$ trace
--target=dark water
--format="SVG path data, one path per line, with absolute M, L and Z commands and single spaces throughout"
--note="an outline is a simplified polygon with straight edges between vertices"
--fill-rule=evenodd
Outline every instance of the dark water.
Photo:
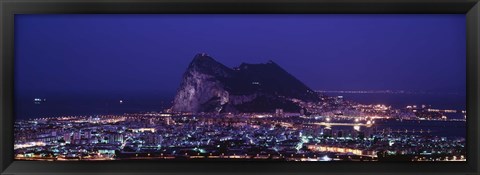
M 35 104 L 34 97 L 18 98 L 15 103 L 15 115 L 17 119 L 26 119 L 46 117 L 53 117 L 73 115 L 87 115 L 110 114 L 139 113 L 137 112 L 150 112 L 155 111 L 159 112 L 170 107 L 173 97 L 163 96 L 132 97 L 81 97 L 83 96 L 75 97 L 41 97 L 47 99 L 39 104 Z
M 326 95 L 331 96 L 343 96 L 345 100 L 350 100 L 361 103 L 366 104 L 384 104 L 389 105 L 395 108 L 404 108 L 408 105 L 420 105 L 424 104 L 433 106 L 431 108 L 444 109 L 466 110 L 466 95 L 450 94 L 396 94 L 374 93 L 360 94 L 338 93 L 326 93 Z
M 401 121 L 393 120 L 377 120 L 373 126 L 368 128 L 364 126 L 360 127 L 360 131 L 371 130 L 371 131 L 391 130 L 395 132 L 399 131 L 403 134 L 412 134 L 413 131 L 415 135 L 427 135 L 443 137 L 455 137 L 466 138 L 466 122 L 460 121 L 421 121 L 405 120 Z M 335 130 L 349 130 L 353 129 L 353 126 L 332 126 L 331 128 Z M 409 132 L 404 133 L 406 129 Z M 422 129 L 422 133 L 418 132 Z
M 424 132 L 423 134 L 427 135 L 430 134 L 435 136 L 450 137 L 461 137 L 466 138 L 466 122 L 460 121 L 406 121 L 387 120 L 383 121 L 377 121 L 375 127 L 378 129 L 385 129 L 389 128 L 395 131 L 399 130 L 403 131 L 407 130 L 410 131 L 414 130 L 417 131 L 421 129 L 424 131 L 430 130 L 430 133 Z

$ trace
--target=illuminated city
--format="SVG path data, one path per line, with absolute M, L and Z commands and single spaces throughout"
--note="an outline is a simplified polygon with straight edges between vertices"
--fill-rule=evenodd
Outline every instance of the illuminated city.
M 315 104 L 307 103 L 301 105 L 308 108 L 316 114 L 286 113 L 279 109 L 274 113 L 249 113 L 231 114 L 201 113 L 197 114 L 169 112 L 115 115 L 77 116 L 68 116 L 20 121 L 15 123 L 15 159 L 20 160 L 120 160 L 143 159 L 163 160 L 170 159 L 193 159 L 197 160 L 216 159 L 270 160 L 303 161 L 370 161 L 395 160 L 418 161 L 466 161 L 465 137 L 449 137 L 436 135 L 453 130 L 457 127 L 465 129 L 465 119 L 448 119 L 450 115 L 465 115 L 466 111 L 435 109 L 425 105 L 411 105 L 399 110 L 381 104 L 371 105 L 356 104 L 345 100 L 341 97 L 324 97 L 323 102 Z M 408 127 L 416 124 L 420 127 Z

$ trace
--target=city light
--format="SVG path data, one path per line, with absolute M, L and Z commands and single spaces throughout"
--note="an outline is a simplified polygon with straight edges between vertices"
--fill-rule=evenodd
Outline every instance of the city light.
M 430 122 L 446 122 L 441 125 L 453 125 L 450 129 L 465 125 L 465 119 L 452 118 L 448 116 L 459 114 L 466 117 L 463 112 L 432 108 L 428 105 L 423 105 L 419 109 L 415 104 L 400 110 L 383 104 L 348 104 L 348 100 L 339 103 L 346 103 L 350 106 L 343 110 L 325 108 L 330 104 L 302 104 L 306 108 L 317 112 L 310 114 L 291 113 L 281 109 L 276 109 L 271 113 L 188 113 L 154 112 L 113 115 L 90 115 L 48 117 L 16 122 L 14 151 L 16 160 L 55 160 L 59 161 L 82 160 L 117 160 L 160 159 L 164 160 L 175 159 L 230 159 L 304 161 L 337 161 L 346 160 L 369 161 L 380 161 L 397 155 L 404 156 L 419 156 L 418 158 L 412 157 L 412 161 L 466 161 L 465 156 L 461 154 L 466 140 L 461 137 L 429 137 L 438 132 L 436 127 L 428 129 Z M 441 155 L 448 155 L 448 159 L 435 157 Z M 404 126 L 418 126 L 414 129 L 401 127 Z M 291 99 L 299 103 L 304 103 L 297 99 Z M 339 104 L 336 98 L 332 103 Z M 425 152 L 418 152 L 418 150 L 429 150 Z M 253 153 L 248 150 L 258 150 Z

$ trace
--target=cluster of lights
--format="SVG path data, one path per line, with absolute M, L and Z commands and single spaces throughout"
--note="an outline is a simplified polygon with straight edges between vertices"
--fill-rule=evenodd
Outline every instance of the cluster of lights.
M 18 149 L 31 147 L 40 146 L 46 146 L 46 143 L 44 142 L 27 142 L 29 143 L 20 144 L 16 144 L 14 145 L 14 149 Z

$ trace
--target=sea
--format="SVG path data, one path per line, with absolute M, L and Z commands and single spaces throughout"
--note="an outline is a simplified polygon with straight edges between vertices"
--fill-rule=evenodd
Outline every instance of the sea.
M 14 113 L 16 120 L 22 120 L 49 117 L 71 116 L 86 115 L 86 116 L 93 115 L 102 115 L 111 114 L 118 115 L 118 114 L 133 113 L 160 112 L 167 108 L 171 107 L 174 95 L 168 95 L 143 96 L 133 97 L 111 96 L 71 96 L 67 97 L 63 96 L 56 96 L 24 97 L 15 99 L 14 105 L 15 109 Z
M 455 138 L 466 138 L 467 130 L 466 122 L 462 121 L 445 121 L 415 120 L 406 120 L 387 119 L 383 120 L 376 120 L 374 125 L 370 129 L 365 126 L 361 126 L 355 130 L 363 131 L 368 129 L 380 131 L 384 130 L 385 131 L 389 130 L 394 132 L 398 132 L 401 134 L 412 135 L 410 134 L 419 135 L 444 137 Z M 336 130 L 354 130 L 353 126 L 332 126 L 329 128 Z

